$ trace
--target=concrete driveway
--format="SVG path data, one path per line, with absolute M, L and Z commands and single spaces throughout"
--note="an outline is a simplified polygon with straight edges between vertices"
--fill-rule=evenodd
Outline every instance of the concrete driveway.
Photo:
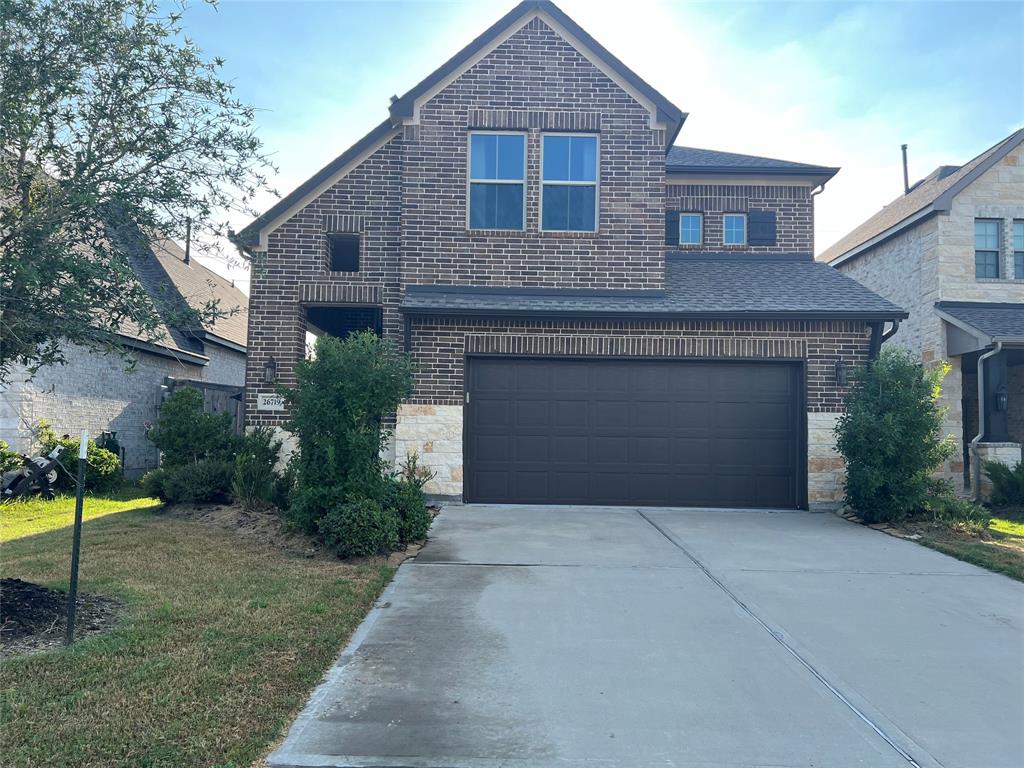
M 407 562 L 271 759 L 273 766 L 359 766 L 423 768 L 646 767 L 723 768 L 727 766 L 1018 768 L 1024 765 L 1024 585 L 830 515 L 784 512 L 485 506 L 447 507 L 434 526 L 431 540 L 414 561 Z

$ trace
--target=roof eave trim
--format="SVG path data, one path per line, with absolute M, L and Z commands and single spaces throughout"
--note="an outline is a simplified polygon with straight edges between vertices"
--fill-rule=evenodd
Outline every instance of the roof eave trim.
M 804 320 L 846 320 L 885 321 L 908 318 L 909 314 L 903 311 L 753 311 L 711 312 L 683 311 L 627 311 L 619 312 L 580 310 L 534 310 L 459 308 L 436 307 L 432 308 L 400 307 L 400 314 L 411 317 L 483 317 L 505 319 L 537 318 L 542 319 L 565 318 L 577 318 L 611 320 L 662 320 L 685 319 L 746 320 L 779 319 Z
M 719 166 L 666 165 L 666 175 L 712 175 L 757 176 L 784 176 L 822 178 L 826 181 L 835 176 L 841 169 L 825 167 L 815 168 L 795 168 Z
M 204 343 L 210 343 L 221 346 L 227 349 L 247 355 L 247 346 L 238 343 L 225 338 L 209 331 L 203 331 L 201 338 Z
M 188 362 L 192 364 L 204 366 L 209 364 L 209 357 L 145 341 L 121 334 L 122 345 L 141 351 L 175 360 Z
M 936 209 L 934 203 L 907 217 L 891 227 L 857 246 L 827 262 L 831 267 L 837 267 L 854 259 L 866 252 L 880 245 L 911 227 L 943 211 Z

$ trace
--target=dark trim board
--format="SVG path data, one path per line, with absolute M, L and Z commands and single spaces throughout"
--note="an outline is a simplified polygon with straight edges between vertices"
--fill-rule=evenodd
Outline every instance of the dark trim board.
M 468 503 L 511 503 L 808 509 L 807 472 L 806 362 L 802 359 L 675 358 L 584 356 L 511 356 L 495 354 L 471 354 L 464 356 L 463 431 L 464 477 L 463 500 Z M 578 365 L 560 369 L 566 380 L 588 383 L 570 384 L 560 402 L 569 412 L 588 413 L 585 424 L 564 422 L 545 383 L 531 391 L 530 377 L 554 377 L 560 363 L 593 363 L 601 367 L 588 372 Z M 671 413 L 665 421 L 619 423 L 609 428 L 594 421 L 595 405 L 635 414 L 638 401 L 651 413 Z M 595 390 L 618 368 L 618 380 L 631 382 L 609 396 Z M 621 485 L 603 482 L 609 467 L 622 467 Z M 606 454 L 604 469 L 594 469 L 600 444 L 619 454 Z M 791 447 L 789 457 L 769 452 L 782 441 Z M 653 395 L 643 387 L 658 381 L 671 383 Z M 528 409 L 537 414 L 537 422 L 515 422 Z M 729 395 L 714 386 L 719 378 L 734 388 Z M 667 452 L 651 459 L 653 446 L 668 446 Z M 714 450 L 723 451 L 717 464 L 707 463 Z M 751 398 L 748 404 L 741 392 L 749 380 Z M 672 468 L 677 460 L 691 471 L 678 473 Z M 584 459 L 575 462 L 575 447 L 579 446 Z M 692 426 L 687 420 L 686 409 L 696 416 Z M 552 468 L 557 463 L 565 471 L 558 476 Z M 479 367 L 477 363 L 491 363 L 489 372 Z M 730 485 L 724 480 L 730 477 L 743 480 Z M 495 427 L 494 414 L 505 421 Z M 620 371 L 634 364 L 640 370 Z M 732 411 L 731 395 L 738 398 Z M 694 395 L 684 391 L 692 384 Z M 707 464 L 706 475 L 698 467 Z

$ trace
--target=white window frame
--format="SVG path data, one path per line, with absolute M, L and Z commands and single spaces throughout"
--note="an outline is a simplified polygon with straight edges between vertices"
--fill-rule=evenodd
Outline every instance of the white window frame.
M 529 136 L 527 131 L 505 130 L 471 130 L 467 132 L 466 143 L 465 224 L 467 231 L 476 232 L 525 232 L 527 228 L 527 198 L 528 152 Z M 471 187 L 472 183 L 520 185 L 523 190 L 522 223 L 521 227 L 512 229 L 506 228 L 475 228 L 471 226 Z M 472 174 L 472 139 L 473 135 L 511 135 L 523 137 L 523 176 L 522 180 L 494 179 L 473 179 Z
M 1024 228 L 1024 219 L 1013 219 L 1011 225 L 1011 252 L 1013 256 L 1013 279 L 1018 280 L 1024 280 L 1024 269 L 1017 270 L 1018 260 L 1018 255 L 1024 255 L 1024 248 L 1020 249 L 1016 249 L 1016 229 L 1019 227 Z
M 723 215 L 722 228 L 722 238 L 723 246 L 730 247 L 740 247 L 748 245 L 749 239 L 749 223 L 747 213 L 742 213 L 730 212 Z M 726 221 L 731 217 L 738 217 L 743 219 L 743 240 L 739 243 L 732 243 L 726 242 Z
M 704 244 L 704 229 L 703 225 L 704 217 L 702 212 L 684 211 L 679 213 L 679 225 L 678 242 L 679 246 L 700 246 Z M 693 217 L 694 215 L 698 220 L 698 239 L 695 243 L 685 242 L 684 244 L 682 235 L 683 231 L 682 225 L 684 217 Z
M 540 195 L 538 215 L 538 228 L 540 232 L 598 234 L 600 219 L 600 204 L 601 192 L 600 188 L 601 168 L 601 141 L 600 134 L 568 131 L 548 131 L 540 133 L 540 165 L 539 169 L 540 183 Z M 584 181 L 553 180 L 547 183 L 544 179 L 544 139 L 548 136 L 591 137 L 595 138 L 595 178 L 594 182 Z M 595 190 L 594 228 L 590 230 L 575 230 L 567 229 L 547 230 L 543 228 L 544 194 L 544 189 L 548 184 L 556 186 L 593 186 Z

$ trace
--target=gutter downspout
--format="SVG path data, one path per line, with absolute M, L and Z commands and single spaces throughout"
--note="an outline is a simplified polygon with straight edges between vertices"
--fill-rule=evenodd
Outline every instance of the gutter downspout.
M 894 336 L 898 330 L 900 326 L 901 320 L 897 318 L 893 320 L 893 324 L 891 328 L 882 334 L 882 341 L 883 343 Z
M 970 451 L 973 468 L 973 481 L 975 489 L 973 496 L 975 502 L 981 502 L 981 466 L 980 457 L 977 452 L 977 446 L 983 438 L 985 431 L 985 411 L 984 404 L 985 396 L 984 361 L 1002 352 L 1003 342 L 999 341 L 993 349 L 979 356 L 977 363 L 979 425 L 979 433 L 970 441 Z

